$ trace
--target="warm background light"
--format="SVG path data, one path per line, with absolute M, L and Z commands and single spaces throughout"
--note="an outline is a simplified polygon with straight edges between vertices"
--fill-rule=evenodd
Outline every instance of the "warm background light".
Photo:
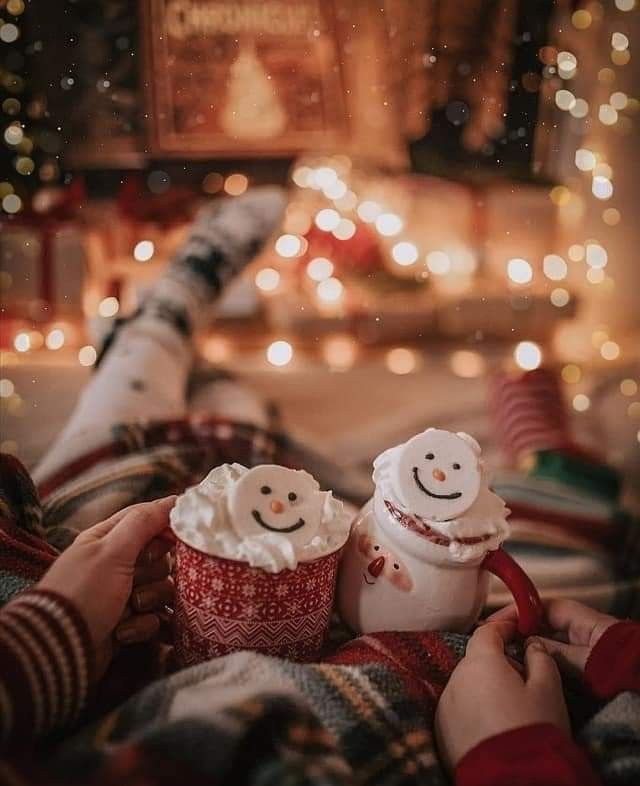
M 283 367 L 290 363 L 293 357 L 293 349 L 291 344 L 283 340 L 279 340 L 270 344 L 267 350 L 266 356 L 269 363 L 277 367 Z
M 255 279 L 256 286 L 261 290 L 267 292 L 274 292 L 279 286 L 281 277 L 279 272 L 273 268 L 269 268 L 265 268 L 257 272 Z
M 542 353 L 540 348 L 536 343 L 529 341 L 523 341 L 518 344 L 514 351 L 514 357 L 515 361 L 519 367 L 525 370 L 533 370 L 539 367 L 542 361 Z
M 406 348 L 399 347 L 390 350 L 386 356 L 386 367 L 393 373 L 399 375 L 404 375 L 409 374 L 415 371 L 417 367 L 417 360 L 415 352 Z
M 133 255 L 136 261 L 143 262 L 149 261 L 153 256 L 155 252 L 155 247 L 153 242 L 149 240 L 143 240 L 136 244 L 133 251 Z
M 334 269 L 334 265 L 329 259 L 322 257 L 316 257 L 309 262 L 306 269 L 307 274 L 313 281 L 320 282 L 326 280 L 332 276 Z

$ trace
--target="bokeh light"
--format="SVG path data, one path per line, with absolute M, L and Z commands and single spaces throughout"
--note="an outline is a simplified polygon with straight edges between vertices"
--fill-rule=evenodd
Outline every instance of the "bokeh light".
M 451 259 L 444 251 L 436 250 L 429 252 L 426 256 L 426 264 L 430 272 L 436 275 L 445 275 L 451 271 Z
M 542 352 L 540 348 L 535 342 L 529 341 L 523 341 L 518 343 L 514 351 L 514 359 L 517 365 L 524 370 L 533 370 L 539 367 L 542 361 Z
M 318 212 L 315 218 L 315 223 L 322 231 L 331 231 L 335 229 L 340 222 L 341 218 L 340 214 L 335 210 L 331 208 L 325 208 Z
M 97 353 L 95 348 L 91 345 L 85 345 L 80 349 L 78 353 L 78 357 L 79 363 L 83 366 L 88 367 L 94 365 L 97 359 Z
M 566 289 L 562 288 L 554 288 L 550 294 L 550 300 L 553 305 L 558 308 L 562 308 L 569 304 L 571 298 L 570 294 Z
M 592 183 L 592 192 L 595 197 L 602 200 L 608 200 L 613 194 L 613 185 L 609 179 L 603 176 L 594 176 Z
M 622 380 L 620 384 L 620 390 L 622 394 L 627 397 L 631 397 L 635 396 L 638 392 L 638 384 L 635 379 L 627 378 Z
M 336 304 L 341 300 L 344 294 L 344 286 L 338 279 L 331 277 L 319 283 L 316 290 L 318 298 L 325 303 L 330 304 Z
M 417 247 L 412 242 L 402 241 L 393 246 L 391 254 L 394 260 L 399 266 L 408 266 L 414 264 L 417 260 L 419 255 Z
M 328 259 L 324 257 L 316 257 L 309 262 L 306 268 L 306 273 L 313 281 L 320 282 L 326 280 L 332 276 L 334 269 L 333 263 Z
M 522 285 L 531 282 L 533 278 L 533 270 L 530 264 L 525 259 L 519 258 L 513 258 L 508 261 L 507 266 L 507 275 L 511 282 Z
M 577 384 L 581 380 L 582 376 L 582 372 L 579 366 L 571 363 L 564 366 L 561 371 L 562 380 L 569 384 Z
M 31 340 L 28 332 L 19 332 L 14 338 L 13 344 L 16 351 L 21 352 L 27 352 L 31 347 Z
M 607 340 L 601 345 L 600 349 L 600 353 L 602 357 L 606 360 L 613 360 L 617 359 L 620 355 L 621 351 L 619 345 L 615 342 L 611 340 Z
M 329 337 L 323 342 L 322 349 L 322 354 L 323 358 L 330 368 L 341 371 L 347 370 L 353 366 L 357 356 L 358 346 L 356 340 L 350 336 L 346 335 L 338 335 Z
M 549 254 L 544 257 L 543 264 L 543 271 L 545 276 L 551 280 L 558 281 L 563 280 L 567 275 L 568 267 L 564 259 L 560 256 L 556 254 Z
M 255 279 L 255 284 L 261 291 L 268 292 L 272 292 L 276 290 L 280 283 L 281 277 L 279 272 L 273 268 L 267 267 L 257 272 Z
M 248 179 L 244 174 L 238 173 L 234 173 L 227 177 L 224 182 L 224 191 L 231 196 L 238 196 L 242 194 L 247 190 L 249 183 Z
M 483 356 L 478 352 L 467 350 L 459 350 L 452 353 L 450 360 L 450 365 L 453 373 L 462 378 L 474 378 L 480 376 L 485 371 L 486 365 Z
M 155 246 L 153 242 L 149 240 L 142 240 L 137 243 L 134 248 L 133 253 L 134 258 L 139 262 L 145 262 L 150 260 L 153 256 L 155 252 Z
M 98 306 L 98 313 L 101 317 L 108 318 L 115 316 L 119 310 L 119 300 L 115 297 L 111 296 L 103 299 Z
M 276 240 L 275 247 L 276 253 L 285 258 L 291 258 L 300 254 L 302 247 L 302 242 L 299 236 L 291 234 L 283 234 Z
M 333 230 L 332 234 L 339 240 L 347 240 L 353 237 L 356 232 L 356 226 L 354 222 L 346 218 L 342 218 Z
M 410 349 L 402 347 L 398 347 L 388 351 L 385 358 L 385 363 L 389 371 L 398 375 L 406 375 L 415 371 L 418 364 L 416 353 Z
M 578 412 L 584 412 L 588 410 L 591 404 L 589 397 L 586 394 L 580 393 L 575 395 L 572 401 L 572 405 L 574 409 Z
M 375 224 L 377 231 L 384 236 L 393 236 L 399 234 L 402 230 L 404 225 L 402 219 L 397 215 L 393 213 L 382 213 L 376 219 Z
M 382 207 L 377 202 L 370 200 L 365 200 L 358 205 L 356 212 L 361 220 L 367 223 L 371 223 L 375 222 L 382 212 Z
M 59 328 L 53 328 L 47 335 L 45 341 L 47 348 L 54 351 L 60 349 L 65 344 L 65 334 L 63 330 Z
M 288 365 L 291 361 L 293 357 L 293 348 L 289 342 L 282 340 L 278 340 L 271 343 L 267 349 L 266 356 L 269 363 L 277 367 L 282 367 Z

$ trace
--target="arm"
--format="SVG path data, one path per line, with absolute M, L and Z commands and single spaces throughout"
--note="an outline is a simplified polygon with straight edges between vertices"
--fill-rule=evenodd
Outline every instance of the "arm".
M 436 731 L 440 755 L 445 765 L 454 772 L 456 786 L 545 786 L 552 783 L 556 786 L 598 786 L 599 781 L 583 752 L 571 741 L 569 724 L 558 668 L 540 643 L 534 641 L 526 648 L 524 669 L 516 665 L 504 654 L 504 645 L 516 631 L 515 621 L 504 620 L 482 625 L 470 639 L 465 656 L 456 668 L 439 702 L 436 714 Z
M 79 535 L 73 544 L 58 557 L 34 589 L 20 594 L 0 610 L 0 752 L 10 746 L 28 743 L 35 738 L 72 723 L 81 712 L 93 683 L 103 675 L 117 646 L 151 639 L 159 628 L 159 618 L 155 612 L 173 598 L 173 585 L 168 578 L 169 566 L 167 554 L 173 542 L 167 535 L 168 513 L 175 500 L 170 498 L 127 508 Z
M 585 681 L 595 695 L 601 698 L 611 698 L 620 692 L 628 690 L 640 693 L 640 623 L 628 621 L 612 623 L 593 646 L 586 662 L 584 674 Z
M 44 590 L 33 590 L 19 595 L 0 611 L 0 750 L 19 741 L 24 741 L 74 721 L 84 705 L 94 677 L 94 659 L 88 628 L 83 618 L 63 596 Z
M 557 599 L 546 602 L 547 621 L 552 638 L 536 638 L 546 651 L 556 659 L 562 670 L 584 679 L 586 684 L 596 696 L 603 699 L 612 697 L 625 690 L 640 692 L 640 623 L 622 621 L 572 600 Z M 493 614 L 491 620 L 515 619 L 515 607 L 511 605 Z
M 599 786 L 600 782 L 583 751 L 558 727 L 549 723 L 539 723 L 513 729 L 486 739 L 468 752 L 461 760 L 455 770 L 455 786 L 546 786 L 550 784 L 557 786 Z
M 548 638 L 531 640 L 555 657 L 562 668 L 574 674 L 581 674 L 593 693 L 601 698 L 608 698 L 624 690 L 640 691 L 640 624 L 620 621 L 570 600 L 552 600 L 547 605 L 547 616 L 551 629 L 566 641 Z M 583 751 L 557 727 L 550 724 L 539 723 L 524 726 L 486 738 L 464 755 L 456 769 L 456 786 L 499 786 L 516 783 L 531 786 L 553 783 L 559 786 L 594 786 L 600 783 Z M 491 616 L 492 621 L 514 621 L 516 610 L 511 605 Z

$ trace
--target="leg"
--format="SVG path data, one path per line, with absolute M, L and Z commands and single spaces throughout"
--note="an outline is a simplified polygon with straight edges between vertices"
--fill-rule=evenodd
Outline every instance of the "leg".
M 189 238 L 136 314 L 112 334 L 98 369 L 80 399 L 72 417 L 48 454 L 35 470 L 34 475 L 38 483 L 70 461 L 109 441 L 113 424 L 140 420 L 179 418 L 185 414 L 185 388 L 192 361 L 191 335 L 211 322 L 212 305 L 227 281 L 245 267 L 279 223 L 285 204 L 285 197 L 281 189 L 266 188 L 253 190 L 238 199 L 220 201 L 206 207 L 199 213 Z
M 179 418 L 185 414 L 185 387 L 192 360 L 191 346 L 184 338 L 167 326 L 162 336 L 159 328 L 155 333 L 134 321 L 122 329 L 100 365 L 82 393 L 70 419 L 50 450 L 34 471 L 34 479 L 39 482 L 67 463 L 110 441 L 113 424 L 142 420 Z
M 190 395 L 188 404 L 190 415 L 197 417 L 201 415 L 222 418 L 242 423 L 246 423 L 263 428 L 269 428 L 272 419 L 270 415 L 268 402 L 244 383 L 212 368 L 211 370 L 197 375 Z

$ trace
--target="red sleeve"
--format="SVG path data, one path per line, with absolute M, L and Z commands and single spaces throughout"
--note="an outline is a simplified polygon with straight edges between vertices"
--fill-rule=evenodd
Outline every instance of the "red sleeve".
M 468 752 L 459 763 L 455 772 L 455 786 L 549 786 L 600 786 L 600 781 L 583 751 L 565 734 L 552 724 L 535 724 L 514 729 L 487 739 Z
M 585 666 L 584 680 L 594 694 L 600 698 L 609 698 L 625 690 L 640 692 L 640 623 L 621 621 L 608 628 L 593 648 Z

